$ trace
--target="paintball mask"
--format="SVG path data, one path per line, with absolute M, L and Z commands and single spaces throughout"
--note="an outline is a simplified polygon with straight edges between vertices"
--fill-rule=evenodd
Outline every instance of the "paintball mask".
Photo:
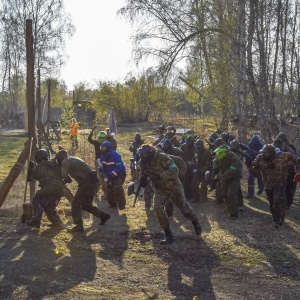
M 198 152 L 202 152 L 204 149 L 204 144 L 202 140 L 198 139 L 195 143 L 195 150 Z
M 155 155 L 155 150 L 152 146 L 145 144 L 139 148 L 139 149 L 137 153 L 140 157 L 141 161 L 148 163 L 150 163 L 153 159 Z
M 264 161 L 269 162 L 273 161 L 274 157 L 275 159 L 276 154 L 276 150 L 274 146 L 270 144 L 266 144 L 268 145 L 265 145 L 261 151 L 262 157 Z
M 217 160 L 221 160 L 227 155 L 228 151 L 227 147 L 225 146 L 221 146 L 217 148 L 214 152 L 217 159 Z
M 101 152 L 106 155 L 107 154 L 111 151 L 111 143 L 108 141 L 106 141 L 102 143 L 100 147 Z
M 140 133 L 136 133 L 134 138 L 136 142 L 140 142 L 141 138 L 141 134 Z
M 171 141 L 172 140 L 167 139 L 163 142 L 162 146 L 162 150 L 167 153 L 170 151 L 173 145 Z
M 186 141 L 186 145 L 189 147 L 195 146 L 194 145 L 194 137 L 191 135 L 187 137 Z
M 106 141 L 107 136 L 105 131 L 100 131 L 98 134 L 98 142 L 101 144 Z
M 34 157 L 37 163 L 39 163 L 43 160 L 48 160 L 48 155 L 49 155 L 47 151 L 45 149 L 41 149 L 36 152 Z

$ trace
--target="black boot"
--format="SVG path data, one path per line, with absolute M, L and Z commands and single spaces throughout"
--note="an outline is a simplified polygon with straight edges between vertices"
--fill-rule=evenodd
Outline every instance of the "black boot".
M 99 225 L 103 225 L 110 219 L 111 215 L 108 214 L 103 212 L 100 217 L 101 221 L 99 224 Z
M 201 235 L 202 232 L 202 228 L 198 220 L 194 221 L 192 221 L 192 223 L 194 227 L 196 235 Z
M 169 227 L 166 229 L 164 229 L 165 235 L 165 239 L 160 241 L 160 244 L 170 244 L 174 242 L 174 238 L 172 233 Z
M 78 223 L 70 230 L 73 232 L 84 232 L 84 230 L 83 223 Z
M 40 228 L 40 221 L 37 221 L 33 219 L 27 221 L 25 221 L 27 225 L 37 228 Z

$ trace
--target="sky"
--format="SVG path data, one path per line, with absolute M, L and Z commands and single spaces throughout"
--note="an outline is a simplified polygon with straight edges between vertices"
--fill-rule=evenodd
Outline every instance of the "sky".
M 135 66 L 132 60 L 132 44 L 130 38 L 133 31 L 130 24 L 123 18 L 117 15 L 117 10 L 125 5 L 125 0 L 64 0 L 65 7 L 65 11 L 71 15 L 72 23 L 76 26 L 76 31 L 72 38 L 66 41 L 66 47 L 65 51 L 68 57 L 66 64 L 61 71 L 61 77 L 66 83 L 69 90 L 73 90 L 73 85 L 80 82 L 86 82 L 92 86 L 99 80 L 123 81 L 129 71 L 136 70 Z

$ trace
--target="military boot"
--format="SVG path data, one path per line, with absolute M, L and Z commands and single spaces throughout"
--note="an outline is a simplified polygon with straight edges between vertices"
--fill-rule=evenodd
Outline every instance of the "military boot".
M 33 227 L 38 228 L 40 228 L 40 221 L 37 221 L 33 219 L 26 221 L 26 224 Z
M 160 244 L 170 244 L 174 242 L 174 238 L 170 228 L 169 227 L 166 229 L 164 229 L 165 235 L 165 239 L 160 241 Z
M 84 229 L 82 221 L 81 223 L 77 223 L 71 230 L 73 232 L 84 232 Z
M 196 235 L 201 235 L 202 231 L 202 228 L 198 220 L 194 220 L 196 221 L 192 221 L 192 223 L 194 227 Z
M 101 223 L 100 221 L 99 225 L 104 225 L 110 218 L 112 216 L 106 213 L 102 212 L 100 216 Z

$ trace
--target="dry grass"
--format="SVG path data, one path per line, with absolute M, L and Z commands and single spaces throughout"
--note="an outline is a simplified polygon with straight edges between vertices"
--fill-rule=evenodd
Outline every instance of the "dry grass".
M 213 193 L 209 193 L 209 201 L 205 203 L 193 204 L 203 227 L 202 239 L 195 236 L 190 221 L 186 220 L 176 208 L 171 226 L 177 241 L 171 246 L 164 247 L 158 244 L 162 234 L 153 211 L 145 212 L 143 201 L 138 201 L 136 207 L 132 208 L 133 196 L 127 198 L 127 210 L 119 212 L 108 208 L 105 201 L 96 201 L 97 206 L 110 213 L 112 217 L 105 226 L 98 226 L 99 221 L 88 214 L 84 214 L 85 233 L 73 235 L 66 230 L 57 231 L 47 226 L 48 222 L 45 217 L 40 230 L 32 229 L 20 224 L 17 217 L 8 214 L 12 207 L 9 203 L 22 203 L 24 183 L 21 175 L 9 195 L 5 208 L 0 208 L 0 256 L 6 258 L 0 260 L 0 293 L 7 299 L 192 299 L 196 295 L 201 299 L 298 299 L 300 284 L 300 239 L 299 194 L 296 195 L 294 204 L 287 215 L 287 221 L 279 231 L 273 228 L 266 197 L 262 196 L 249 200 L 245 198 L 245 210 L 235 222 L 228 219 L 225 206 L 216 204 Z M 136 131 L 141 131 L 143 136 L 153 136 L 152 128 L 121 128 L 117 137 L 119 150 L 129 168 L 129 143 Z M 93 166 L 93 148 L 86 142 L 87 134 L 81 133 L 79 141 L 80 145 L 74 154 L 83 158 Z M 70 204 L 63 198 L 58 209 L 64 221 L 72 226 Z M 71 142 L 65 136 L 61 144 L 69 150 Z M 69 187 L 74 191 L 77 187 L 73 182 Z M 243 190 L 247 189 L 244 174 Z

